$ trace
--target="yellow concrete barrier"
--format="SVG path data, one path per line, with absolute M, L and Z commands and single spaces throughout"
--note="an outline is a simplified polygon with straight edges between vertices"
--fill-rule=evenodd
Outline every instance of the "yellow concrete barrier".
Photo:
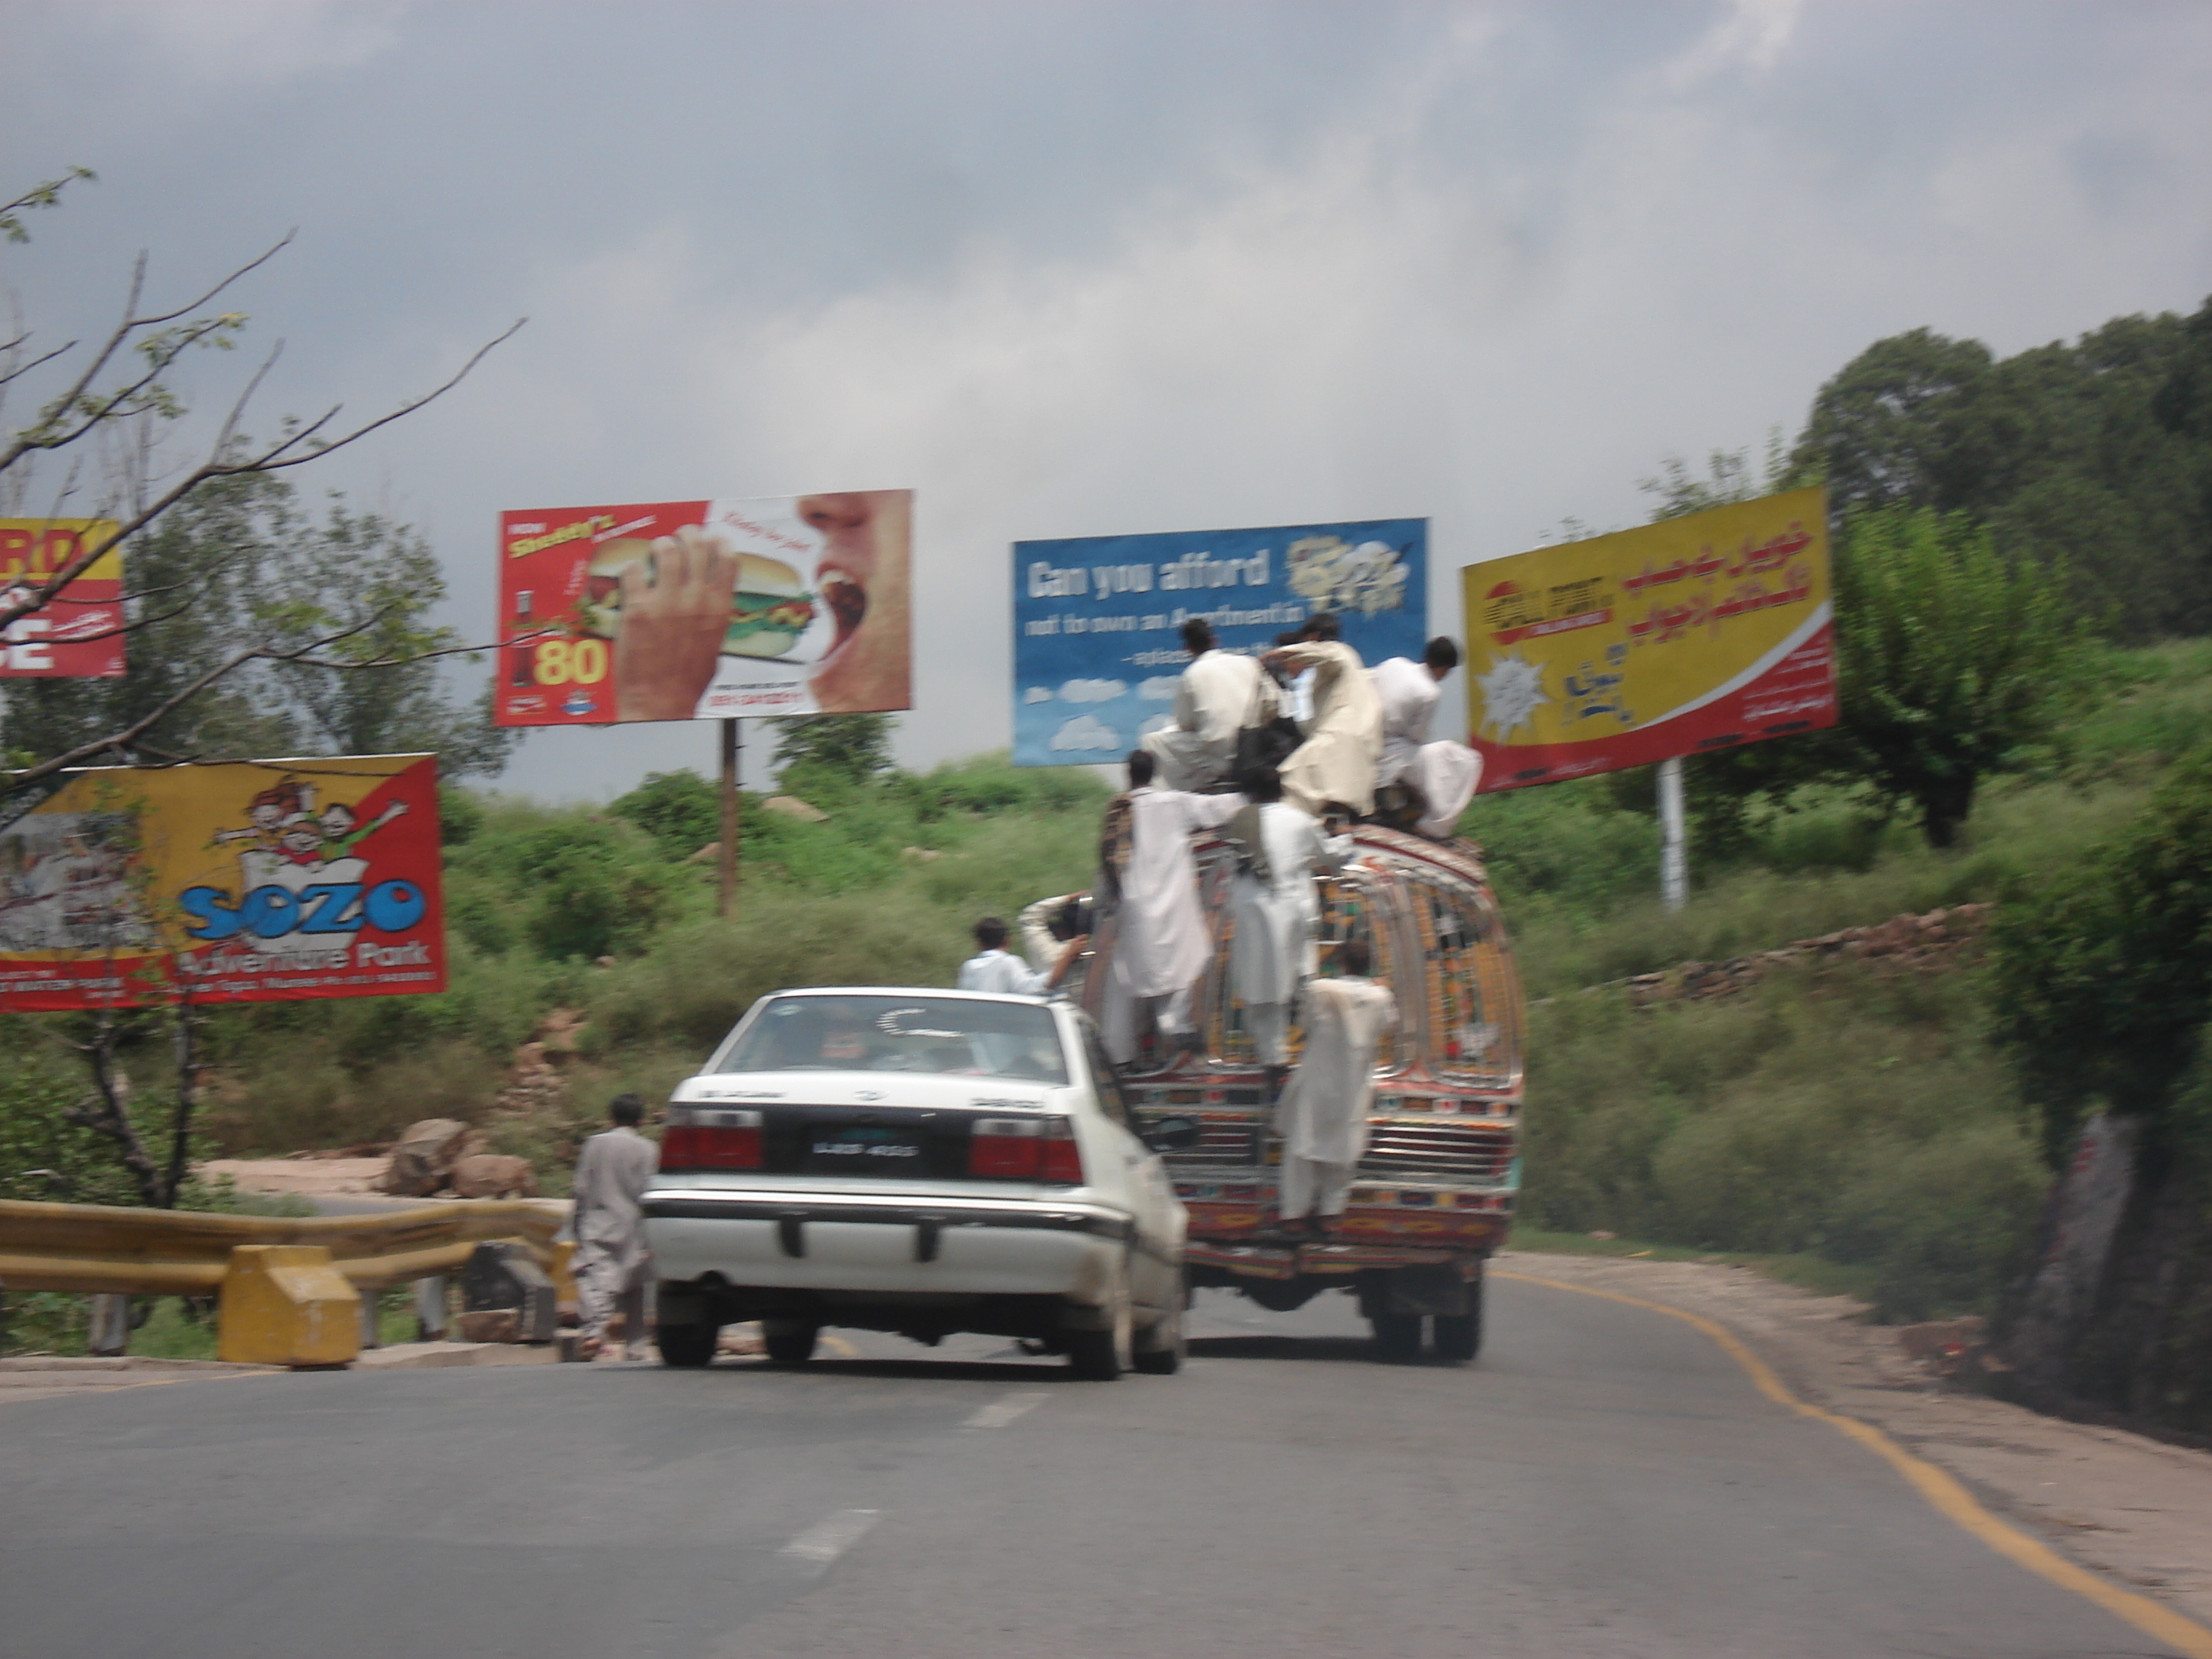
M 335 1267 L 329 1249 L 319 1246 L 246 1244 L 234 1247 L 222 1285 L 218 1332 L 218 1355 L 224 1361 L 297 1366 L 345 1365 L 358 1355 L 362 1296 Z
M 459 1270 L 478 1242 L 511 1238 L 526 1243 L 546 1271 L 564 1279 L 552 1237 L 562 1223 L 558 1212 L 527 1200 L 471 1200 L 428 1205 L 372 1215 L 291 1218 L 0 1200 L 0 1285 L 10 1290 L 206 1296 L 222 1289 L 234 1249 L 244 1245 L 318 1245 L 328 1252 L 334 1269 L 357 1287 L 375 1287 Z

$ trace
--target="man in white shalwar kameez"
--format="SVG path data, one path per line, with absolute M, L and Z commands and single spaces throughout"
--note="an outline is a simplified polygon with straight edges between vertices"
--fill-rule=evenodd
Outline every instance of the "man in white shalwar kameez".
M 1306 728 L 1306 738 L 1283 763 L 1283 799 L 1311 817 L 1322 817 L 1332 801 L 1362 817 L 1375 810 L 1375 757 L 1382 746 L 1382 705 L 1358 653 L 1337 637 L 1336 618 L 1325 615 L 1308 618 L 1304 644 L 1279 646 L 1267 653 L 1269 660 L 1314 670 L 1313 720 Z
M 1002 994 L 1042 995 L 1048 988 L 1049 975 L 1036 970 L 1005 948 L 1009 933 L 1005 923 L 997 917 L 986 917 L 978 921 L 971 931 L 980 953 L 961 964 L 955 984 L 959 990 Z
M 1443 682 L 1459 664 L 1459 649 L 1450 639 L 1440 636 L 1428 641 L 1421 665 L 1403 658 L 1388 659 L 1370 672 L 1382 709 L 1382 745 L 1376 762 L 1374 782 L 1376 791 L 1397 783 L 1419 798 L 1420 811 L 1416 826 L 1421 834 L 1440 840 L 1452 834 L 1480 778 L 1480 757 L 1463 744 L 1448 740 L 1429 741 L 1428 734 Z
M 636 1132 L 645 1109 L 637 1095 L 617 1095 L 609 1108 L 613 1127 L 585 1140 L 575 1172 L 570 1225 L 576 1245 L 569 1265 L 580 1299 L 580 1335 L 586 1358 L 598 1352 L 611 1314 L 619 1309 L 623 1316 L 628 1358 L 644 1358 L 645 1292 L 650 1279 L 652 1260 L 644 1245 L 640 1200 L 657 1166 L 657 1147 Z
M 1231 819 L 1226 833 L 1241 856 L 1229 899 L 1233 925 L 1231 979 L 1258 1063 L 1269 1070 L 1272 1081 L 1288 1063 L 1287 1035 L 1291 1007 L 1315 969 L 1314 935 L 1320 911 L 1314 872 L 1340 868 L 1352 847 L 1349 837 L 1325 838 L 1310 816 L 1281 801 L 1280 782 L 1270 773 L 1245 778 L 1246 793 L 1255 805 Z
M 1341 945 L 1342 976 L 1313 979 L 1306 988 L 1304 1018 L 1305 1044 L 1299 1065 L 1277 1109 L 1276 1127 L 1283 1139 L 1279 1211 L 1287 1231 L 1305 1231 L 1309 1215 L 1319 1217 L 1322 1232 L 1344 1209 L 1352 1174 L 1368 1143 L 1375 1055 L 1381 1038 L 1397 1021 L 1396 1000 L 1389 988 L 1366 977 L 1370 956 L 1365 941 L 1353 937 Z
M 1201 791 L 1227 780 L 1234 766 L 1238 731 L 1273 719 L 1277 706 L 1276 686 L 1255 658 L 1218 649 L 1210 623 L 1193 617 L 1182 625 L 1182 645 L 1194 659 L 1178 679 L 1170 725 L 1144 735 L 1142 744 L 1155 757 L 1158 786 L 1173 791 Z
M 1109 813 L 1125 809 L 1128 823 L 1126 866 L 1101 875 L 1100 892 L 1112 892 L 1117 933 L 1102 1010 L 1102 1033 L 1110 1060 L 1124 1065 L 1136 1059 L 1142 1031 L 1148 1023 L 1170 1041 L 1189 1036 L 1191 988 L 1212 957 L 1212 936 L 1200 902 L 1191 837 L 1200 830 L 1220 826 L 1245 805 L 1242 794 L 1200 795 L 1152 787 L 1154 757 L 1143 749 L 1131 752 L 1127 763 L 1131 789 Z
M 1091 904 L 1088 894 L 1057 895 L 1034 902 L 1018 914 L 1016 923 L 1025 958 L 1032 968 L 1045 976 L 1048 988 L 1058 991 L 1073 1001 L 1080 1000 L 1089 963 L 1085 957 L 1091 926 Z

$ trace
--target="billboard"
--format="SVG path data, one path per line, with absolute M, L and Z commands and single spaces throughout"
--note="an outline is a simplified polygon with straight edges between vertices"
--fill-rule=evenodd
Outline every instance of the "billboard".
M 535 509 L 502 514 L 500 530 L 501 652 L 495 682 L 495 723 L 508 726 L 600 725 L 618 721 L 889 711 L 911 707 L 911 490 L 884 490 L 780 497 Z
M 33 678 L 119 678 L 125 672 L 122 555 L 113 545 L 120 526 L 109 520 L 0 519 L 0 605 L 13 601 L 31 584 L 43 581 L 62 568 L 87 545 L 110 544 L 82 573 L 44 606 L 0 629 L 0 679 Z
M 1427 520 L 1405 519 L 1292 526 L 1028 541 L 1014 544 L 1014 763 L 1060 765 L 1117 761 L 1137 745 L 1140 734 L 1168 721 L 1178 677 L 1188 660 L 1177 639 L 1182 623 L 1194 616 L 1209 620 L 1223 648 L 1255 653 L 1319 611 L 1340 616 L 1343 637 L 1370 665 L 1395 655 L 1419 658 L 1426 629 Z
M 243 762 L 160 769 L 99 769 L 70 773 L 59 788 L 0 826 L 0 1011 L 55 1011 L 189 1001 L 205 1004 L 432 993 L 447 987 L 434 755 Z
M 1826 490 L 1815 486 L 1468 567 L 1463 571 L 1471 745 L 1483 756 L 1482 793 L 1553 782 L 1835 725 L 1837 716 Z

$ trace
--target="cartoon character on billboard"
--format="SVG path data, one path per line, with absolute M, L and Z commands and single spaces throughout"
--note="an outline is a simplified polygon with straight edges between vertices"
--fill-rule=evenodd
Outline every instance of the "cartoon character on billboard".
M 417 884 L 403 878 L 369 882 L 370 861 L 357 850 L 368 838 L 408 811 L 406 801 L 392 801 L 364 823 L 356 803 L 330 801 L 316 814 L 313 787 L 289 779 L 254 796 L 247 807 L 251 826 L 217 832 L 216 842 L 247 842 L 238 854 L 240 897 L 203 884 L 179 895 L 180 906 L 192 920 L 186 930 L 194 939 L 210 944 L 246 934 L 264 942 L 298 938 L 307 947 L 353 938 L 366 926 L 390 934 L 413 927 L 428 908 L 428 899 Z M 264 951 L 292 948 L 269 944 L 256 946 Z

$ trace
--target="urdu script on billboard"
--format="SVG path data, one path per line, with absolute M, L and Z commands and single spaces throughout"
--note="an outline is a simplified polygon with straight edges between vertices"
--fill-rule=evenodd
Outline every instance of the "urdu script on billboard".
M 1426 616 L 1427 520 L 1403 519 L 1305 526 L 1025 541 L 1013 544 L 1015 764 L 1054 766 L 1120 761 L 1146 732 L 1168 722 L 1179 676 L 1189 660 L 1177 636 L 1184 621 L 1199 617 L 1212 623 L 1220 648 L 1254 655 L 1318 611 L 1339 617 L 1344 638 L 1370 665 L 1392 656 L 1421 657 Z
M 1663 520 L 1652 525 L 1480 563 L 1463 569 L 1470 744 L 1483 757 L 1482 793 L 1561 781 L 1833 726 L 1838 719 L 1826 490 L 1817 486 Z
M 85 570 L 46 604 L 0 629 L 0 679 L 40 678 L 119 678 L 125 674 L 122 554 L 115 546 L 120 526 L 110 520 L 0 519 L 0 604 L 51 578 L 89 545 L 106 547 Z
M 0 1011 L 57 1011 L 179 1003 L 198 1005 L 442 992 L 447 981 L 434 755 L 278 760 L 77 771 L 34 805 L 0 824 Z

